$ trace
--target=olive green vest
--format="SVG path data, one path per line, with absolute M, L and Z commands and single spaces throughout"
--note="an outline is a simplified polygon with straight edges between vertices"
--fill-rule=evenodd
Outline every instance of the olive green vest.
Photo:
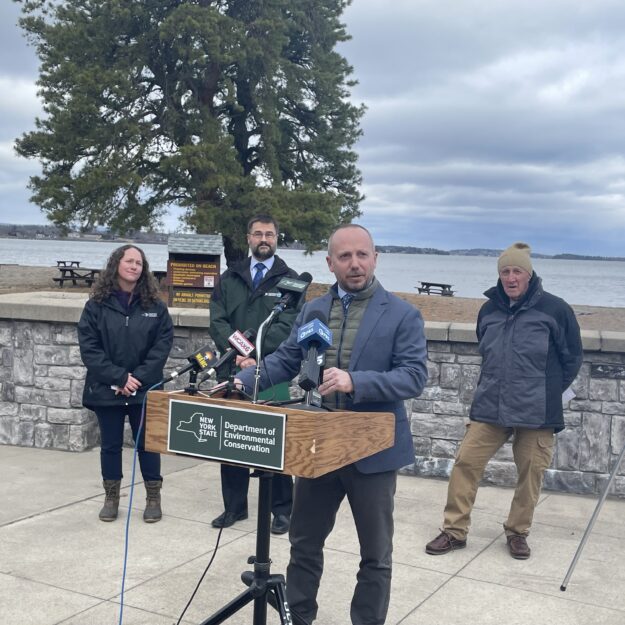
M 344 315 L 342 301 L 336 292 L 332 291 L 333 298 L 328 325 L 333 335 L 332 346 L 325 351 L 325 368 L 336 367 L 343 370 L 348 370 L 354 341 L 366 309 L 372 296 L 379 284 L 375 276 L 370 286 L 358 293 L 353 293 L 353 299 L 350 304 L 346 315 Z M 346 405 L 346 396 L 342 393 L 333 393 L 324 397 L 324 405 L 330 408 L 344 409 Z

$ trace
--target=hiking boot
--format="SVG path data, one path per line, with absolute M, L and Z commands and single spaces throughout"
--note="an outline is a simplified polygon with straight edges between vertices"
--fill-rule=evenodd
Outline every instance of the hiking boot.
M 531 550 L 527 543 L 526 537 L 522 535 L 511 535 L 507 537 L 507 544 L 510 555 L 516 559 L 524 560 L 530 558 Z
M 147 523 L 152 523 L 160 521 L 162 517 L 161 500 L 161 494 L 162 480 L 156 480 L 154 481 L 144 481 L 147 495 L 146 500 L 146 507 L 143 514 L 143 520 Z
M 433 555 L 442 555 L 454 550 L 465 548 L 467 543 L 466 539 L 462 540 L 456 539 L 450 534 L 444 531 L 442 531 L 437 537 L 428 543 L 425 548 L 426 553 Z
M 105 501 L 103 506 L 99 513 L 99 520 L 106 522 L 113 522 L 118 516 L 118 509 L 119 505 L 121 480 L 104 480 L 103 484 L 105 492 Z

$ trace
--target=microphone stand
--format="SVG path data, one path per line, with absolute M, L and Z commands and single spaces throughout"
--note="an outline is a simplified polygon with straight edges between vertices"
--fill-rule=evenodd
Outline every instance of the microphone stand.
M 197 381 L 198 371 L 195 369 L 191 369 L 190 373 L 188 386 L 184 390 L 186 394 L 193 396 L 198 393 L 198 385 Z
M 254 470 L 250 476 L 259 478 L 259 491 L 257 517 L 256 553 L 248 558 L 248 564 L 253 564 L 253 571 L 243 571 L 241 578 L 248 588 L 210 617 L 199 625 L 218 625 L 229 618 L 249 603 L 254 602 L 252 625 L 267 625 L 267 602 L 279 613 L 281 625 L 308 625 L 305 620 L 290 611 L 286 597 L 286 584 L 284 574 L 271 574 L 270 541 L 272 484 L 273 473 L 268 471 Z M 267 318 L 258 328 L 255 347 L 257 360 L 252 403 L 257 405 L 260 383 L 260 365 L 262 357 L 262 338 L 264 329 L 269 325 L 281 310 L 275 307 Z
M 274 308 L 268 317 L 261 324 L 258 329 L 257 333 L 255 346 L 256 356 L 256 363 L 254 381 L 254 385 L 252 397 L 252 403 L 257 404 L 260 384 L 260 378 L 261 376 L 260 371 L 262 356 L 262 343 L 263 333 L 266 327 L 268 327 L 273 320 L 281 310 Z

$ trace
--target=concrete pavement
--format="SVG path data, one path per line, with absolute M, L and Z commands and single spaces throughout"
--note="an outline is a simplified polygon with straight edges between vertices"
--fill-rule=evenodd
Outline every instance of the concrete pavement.
M 528 561 L 513 560 L 507 553 L 502 526 L 513 491 L 485 486 L 479 492 L 467 549 L 437 557 L 425 554 L 423 545 L 437 534 L 446 494 L 446 481 L 399 476 L 397 498 L 393 586 L 388 625 L 528 625 L 625 624 L 625 500 L 607 500 L 564 594 L 559 588 L 595 506 L 596 498 L 543 492 L 529 541 L 534 553 Z M 96 518 L 103 499 L 99 476 L 99 450 L 80 453 L 0 446 L 0 622 L 4 625 L 115 625 L 118 621 L 132 450 L 125 450 L 125 478 L 120 518 L 115 523 L 102 523 Z M 222 510 L 218 465 L 189 458 L 163 456 L 163 521 L 148 526 L 141 518 L 145 495 L 142 483 L 136 490 L 131 517 L 123 619 L 127 625 L 170 625 L 177 621 L 212 554 L 218 533 L 209 523 Z M 253 480 L 250 491 L 250 518 L 223 532 L 217 555 L 182 623 L 200 623 L 244 589 L 239 573 L 250 568 L 245 561 L 255 552 L 256 484 Z M 359 560 L 357 539 L 347 504 L 343 506 L 326 548 L 326 566 L 319 597 L 319 625 L 349 625 L 349 603 Z M 272 573 L 285 573 L 288 557 L 288 538 L 275 536 L 271 541 Z M 233 625 L 252 624 L 252 605 L 226 622 Z M 267 624 L 279 624 L 279 617 L 270 607 Z

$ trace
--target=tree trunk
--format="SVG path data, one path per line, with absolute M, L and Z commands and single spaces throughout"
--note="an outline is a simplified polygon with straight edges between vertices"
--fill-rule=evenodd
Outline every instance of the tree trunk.
M 236 241 L 231 237 L 225 235 L 223 236 L 224 246 L 224 252 L 226 259 L 226 263 L 229 268 L 233 263 L 242 260 L 247 257 L 247 250 L 237 246 Z

